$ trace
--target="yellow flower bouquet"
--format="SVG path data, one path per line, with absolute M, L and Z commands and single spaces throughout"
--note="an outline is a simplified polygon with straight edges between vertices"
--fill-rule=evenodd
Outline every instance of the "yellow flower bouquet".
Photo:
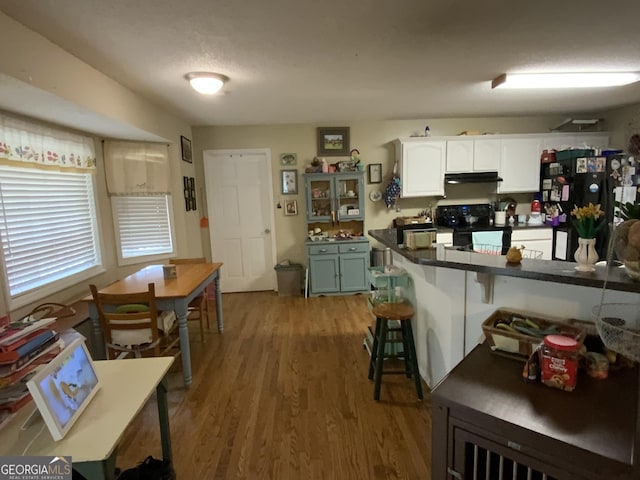
M 605 224 L 604 213 L 600 208 L 600 204 L 595 204 L 590 203 L 586 206 L 580 207 L 574 205 L 575 208 L 570 212 L 571 216 L 575 217 L 574 224 L 578 233 L 581 238 L 595 238 L 597 234 Z

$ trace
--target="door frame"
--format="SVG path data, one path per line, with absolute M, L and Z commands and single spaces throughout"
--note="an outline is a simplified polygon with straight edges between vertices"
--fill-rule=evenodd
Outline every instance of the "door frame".
M 268 165 L 267 172 L 269 187 L 267 192 L 270 207 L 274 205 L 273 176 L 273 168 L 270 148 L 254 148 L 250 149 L 209 149 L 203 150 L 203 172 L 205 176 L 205 185 L 207 212 L 210 214 L 214 211 L 209 204 L 209 192 L 206 187 L 206 169 L 205 165 L 207 154 L 214 155 L 231 155 L 254 154 L 264 154 Z M 277 236 L 274 207 L 269 209 L 270 214 L 271 232 L 270 234 L 271 240 L 272 264 L 275 266 L 277 262 L 277 250 L 276 234 Z M 213 238 L 211 234 L 211 230 L 214 218 L 210 218 L 209 235 L 209 246 L 213 259 Z M 275 269 L 272 269 L 272 279 L 274 287 L 274 291 L 277 291 L 277 282 Z M 222 291 L 224 291 L 223 287 L 221 286 Z

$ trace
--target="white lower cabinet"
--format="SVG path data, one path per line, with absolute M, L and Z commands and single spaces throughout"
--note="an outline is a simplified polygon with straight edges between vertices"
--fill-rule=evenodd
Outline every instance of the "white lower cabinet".
M 526 252 L 526 250 L 530 250 L 542 252 L 541 260 L 551 260 L 552 258 L 553 232 L 551 228 L 541 228 L 516 229 L 512 231 L 511 240 L 511 246 L 518 247 L 524 246 L 525 247 L 525 258 L 529 258 Z
M 444 244 L 446 246 L 453 246 L 453 233 L 449 232 L 445 232 L 441 233 L 439 232 L 437 233 L 436 234 L 436 243 L 440 244 Z

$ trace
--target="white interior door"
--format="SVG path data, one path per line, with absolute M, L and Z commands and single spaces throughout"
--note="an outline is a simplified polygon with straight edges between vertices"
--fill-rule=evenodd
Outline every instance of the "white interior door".
M 223 292 L 238 292 L 268 290 L 275 290 L 275 241 L 272 186 L 271 159 L 270 149 L 252 149 L 248 150 L 204 150 L 204 167 L 208 210 L 210 217 L 209 228 L 212 256 L 213 261 L 224 262 L 221 272 L 221 288 Z

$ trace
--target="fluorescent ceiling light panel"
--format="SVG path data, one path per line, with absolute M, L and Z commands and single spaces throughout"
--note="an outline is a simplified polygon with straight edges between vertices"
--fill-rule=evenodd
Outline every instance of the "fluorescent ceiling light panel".
M 204 72 L 193 72 L 187 74 L 186 77 L 189 81 L 192 87 L 199 93 L 209 95 L 217 93 L 228 79 L 226 76 L 214 73 Z
M 501 75 L 492 81 L 492 88 L 518 88 L 522 89 L 527 88 L 531 89 L 552 88 L 585 88 L 619 86 L 625 85 L 636 82 L 640 80 L 640 72 L 612 72 L 608 73 L 542 73 L 520 74 L 505 74 Z

